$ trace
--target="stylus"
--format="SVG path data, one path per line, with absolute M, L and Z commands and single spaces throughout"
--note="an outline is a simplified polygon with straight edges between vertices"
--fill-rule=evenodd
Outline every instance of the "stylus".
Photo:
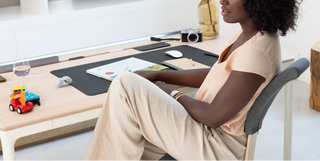
M 152 37 L 151 38 L 150 37 L 151 41 L 156 41 L 169 40 L 173 40 L 180 41 L 180 39 L 176 38 L 168 38 L 164 39 Z
M 85 58 L 84 56 L 79 56 L 77 57 L 69 58 L 69 60 L 73 60 Z
M 204 55 L 206 55 L 216 57 L 217 57 L 218 59 L 219 55 L 212 53 L 204 53 Z

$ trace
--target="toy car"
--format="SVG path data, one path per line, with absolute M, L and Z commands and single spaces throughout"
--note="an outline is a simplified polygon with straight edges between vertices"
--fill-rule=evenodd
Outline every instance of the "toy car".
M 12 98 L 9 105 L 9 109 L 12 111 L 16 111 L 20 114 L 30 111 L 33 109 L 35 104 L 41 105 L 40 104 L 40 96 L 36 94 L 32 93 L 28 93 L 27 89 L 25 85 L 21 85 L 23 86 L 17 86 L 11 87 L 11 92 L 10 98 Z M 19 94 L 20 96 L 20 97 L 18 96 Z

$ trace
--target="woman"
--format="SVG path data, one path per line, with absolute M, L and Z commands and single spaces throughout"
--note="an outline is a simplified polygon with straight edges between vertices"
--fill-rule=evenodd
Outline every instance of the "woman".
M 244 123 L 248 111 L 255 100 L 264 88 L 279 71 L 281 66 L 281 58 L 278 34 L 284 36 L 289 29 L 295 28 L 299 3 L 295 0 L 220 0 L 223 18 L 226 23 L 239 23 L 241 27 L 236 31 L 218 60 L 211 69 L 205 69 L 181 71 L 163 71 L 159 72 L 143 71 L 121 74 L 112 82 L 92 138 L 83 159 L 112 159 L 133 160 L 144 159 L 152 160 L 161 158 L 166 152 L 178 160 L 186 159 L 217 160 L 243 160 L 247 135 L 244 132 Z M 200 88 L 194 99 L 185 95 L 166 83 L 194 87 Z

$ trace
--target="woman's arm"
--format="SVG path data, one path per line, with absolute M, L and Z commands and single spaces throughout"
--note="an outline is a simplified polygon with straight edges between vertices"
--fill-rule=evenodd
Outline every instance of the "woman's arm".
M 200 69 L 188 70 L 178 71 L 174 70 L 166 71 L 136 71 L 135 73 L 146 78 L 147 79 L 153 82 L 156 81 L 162 81 L 171 84 L 186 86 L 199 88 L 210 70 L 210 68 L 206 69 Z
M 261 76 L 256 74 L 236 71 L 232 71 L 229 77 L 226 82 L 217 94 L 213 100 L 210 104 L 193 99 L 187 96 L 181 96 L 178 100 L 185 108 L 192 117 L 205 125 L 213 128 L 217 128 L 229 120 L 233 117 L 248 103 L 260 86 L 265 80 L 265 78 Z M 159 83 L 155 83 L 162 89 L 169 94 L 170 94 L 174 87 L 165 84 Z

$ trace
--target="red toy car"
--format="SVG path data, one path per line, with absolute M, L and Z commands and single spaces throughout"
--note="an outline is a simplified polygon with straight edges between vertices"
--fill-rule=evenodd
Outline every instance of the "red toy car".
M 17 86 L 11 87 L 11 93 L 10 98 L 12 98 L 9 105 L 9 109 L 12 111 L 16 111 L 20 114 L 30 111 L 33 109 L 35 104 L 41 105 L 40 104 L 40 96 L 33 93 L 28 93 L 27 89 L 25 85 L 21 85 L 23 86 Z
M 12 98 L 10 102 L 9 109 L 12 111 L 16 111 L 20 114 L 30 111 L 34 108 L 33 104 L 30 102 L 26 102 L 24 107 L 23 105 L 22 105 L 19 99 L 20 99 L 20 97 L 18 98 Z

